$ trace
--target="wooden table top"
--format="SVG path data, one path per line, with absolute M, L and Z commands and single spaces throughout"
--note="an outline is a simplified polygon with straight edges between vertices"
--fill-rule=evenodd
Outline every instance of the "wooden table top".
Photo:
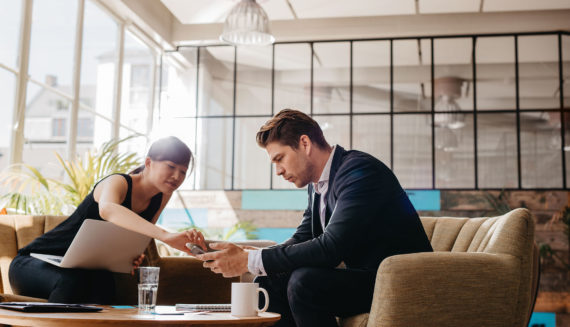
M 191 326 L 195 327 L 204 326 L 230 327 L 239 326 L 272 326 L 280 319 L 280 315 L 276 313 L 266 312 L 262 313 L 257 317 L 239 318 L 231 316 L 229 312 L 212 312 L 200 314 L 187 313 L 183 315 L 173 315 L 139 314 L 137 308 L 119 309 L 108 306 L 99 306 L 105 309 L 99 312 L 83 313 L 26 313 L 12 310 L 0 309 L 0 324 L 16 325 L 23 326 L 80 326 L 84 327 L 95 326 Z

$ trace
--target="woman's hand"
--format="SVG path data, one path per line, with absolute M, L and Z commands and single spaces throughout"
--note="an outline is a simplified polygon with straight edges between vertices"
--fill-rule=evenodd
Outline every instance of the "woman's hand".
M 195 229 L 190 229 L 192 230 L 188 230 L 190 238 L 190 243 L 196 244 L 199 246 L 206 252 L 208 251 L 207 245 L 206 245 L 204 236 L 201 232 Z
M 131 275 L 134 275 L 134 270 L 138 268 L 142 263 L 146 255 L 142 254 L 140 256 L 134 259 L 132 265 L 133 263 L 133 269 L 131 271 Z
M 201 247 L 206 251 L 207 249 L 202 233 L 194 229 L 189 230 L 177 233 L 169 233 L 161 240 L 165 243 L 174 248 L 189 254 L 191 254 L 189 250 L 186 246 L 186 243 L 192 243 L 196 244 Z

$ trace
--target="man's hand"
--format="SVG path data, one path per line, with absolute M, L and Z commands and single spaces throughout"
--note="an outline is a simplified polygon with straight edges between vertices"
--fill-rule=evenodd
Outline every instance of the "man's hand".
M 247 272 L 248 272 L 248 252 L 240 247 L 232 243 L 212 243 L 208 245 L 212 248 L 220 251 L 211 252 L 196 256 L 200 260 L 204 261 L 203 266 L 210 269 L 215 273 L 223 274 L 224 277 L 232 277 L 239 276 Z M 209 260 L 213 261 L 207 262 Z

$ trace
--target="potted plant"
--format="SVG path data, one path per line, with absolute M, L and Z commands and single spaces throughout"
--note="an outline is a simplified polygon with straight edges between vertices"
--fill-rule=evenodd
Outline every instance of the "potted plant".
M 64 181 L 46 177 L 37 168 L 24 164 L 18 164 L 10 166 L 0 173 L 0 185 L 8 191 L 0 197 L 0 207 L 5 207 L 9 213 L 17 214 L 50 215 L 61 215 L 70 214 L 89 193 L 96 182 L 107 175 L 119 172 L 127 172 L 142 164 L 142 160 L 134 152 L 119 154 L 117 150 L 120 143 L 141 135 L 133 135 L 120 140 L 105 143 L 98 149 L 87 152 L 83 158 L 78 156 L 72 161 L 64 160 L 57 152 L 55 155 L 65 174 Z

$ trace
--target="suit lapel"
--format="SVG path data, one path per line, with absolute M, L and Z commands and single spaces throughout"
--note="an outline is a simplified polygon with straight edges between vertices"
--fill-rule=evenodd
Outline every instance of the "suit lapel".
M 325 226 L 327 225 L 331 217 L 333 209 L 336 203 L 336 199 L 333 195 L 334 178 L 339 167 L 346 152 L 341 146 L 337 145 L 334 154 L 330 172 L 328 189 L 326 195 L 325 221 Z M 320 218 L 320 195 L 315 192 L 311 184 L 309 185 L 312 203 L 312 228 L 313 236 L 317 237 L 323 233 Z
M 313 196 L 312 211 L 312 227 L 313 237 L 317 237 L 323 233 L 320 220 L 320 195 L 318 194 L 313 190 L 312 191 Z
M 331 165 L 330 173 L 329 178 L 329 182 L 327 194 L 331 191 L 334 184 L 334 181 L 336 173 L 338 169 L 342 162 L 342 160 L 346 152 L 344 148 L 339 145 L 336 145 L 336 148 Z M 327 201 L 327 206 L 329 202 L 330 201 Z
M 336 198 L 334 195 L 334 182 L 337 170 L 341 164 L 345 154 L 347 152 L 344 148 L 337 144 L 336 147 L 332 162 L 330 171 L 328 189 L 326 193 L 326 202 L 327 204 L 325 210 L 325 226 L 327 226 L 331 217 L 334 208 L 336 204 Z

